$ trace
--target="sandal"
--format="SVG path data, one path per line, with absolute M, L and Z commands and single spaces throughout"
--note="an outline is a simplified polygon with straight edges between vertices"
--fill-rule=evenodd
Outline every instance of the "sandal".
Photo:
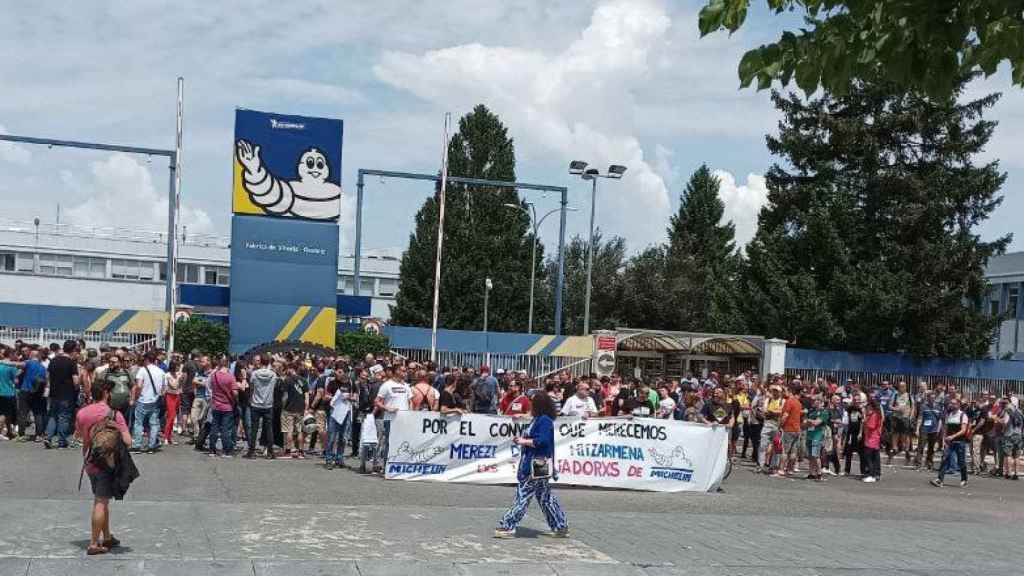
M 109 549 L 119 547 L 121 543 L 116 537 L 111 536 L 109 539 L 104 540 L 101 544 L 101 546 Z
M 108 553 L 109 549 L 101 545 L 90 545 L 87 549 L 87 555 L 91 556 L 96 555 L 100 555 Z

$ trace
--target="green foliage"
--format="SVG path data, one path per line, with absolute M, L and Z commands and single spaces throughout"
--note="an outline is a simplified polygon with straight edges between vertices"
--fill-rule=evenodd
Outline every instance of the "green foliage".
M 827 95 L 806 101 L 773 93 L 773 101 L 783 116 L 779 134 L 768 138 L 768 149 L 783 160 L 767 172 L 768 203 L 760 214 L 758 232 L 747 248 L 744 307 L 752 331 L 789 340 L 796 346 L 872 352 L 906 352 L 920 356 L 975 357 L 986 356 L 997 320 L 983 313 L 981 305 L 988 289 L 983 275 L 988 258 L 1005 250 L 1009 236 L 988 243 L 980 240 L 976 229 L 1002 201 L 999 190 L 1005 179 L 996 161 L 976 166 L 971 158 L 982 152 L 996 125 L 982 116 L 998 100 L 998 94 L 961 104 L 956 101 L 969 79 L 961 78 L 951 95 L 939 99 L 916 94 L 886 80 L 854 82 L 844 96 Z
M 937 96 L 948 95 L 956 89 L 960 77 L 978 70 L 990 77 L 1005 60 L 1012 66 L 1012 83 L 1024 87 L 1024 9 L 1018 0 L 766 0 L 767 8 L 776 14 L 795 12 L 802 14 L 805 24 L 799 31 L 785 31 L 778 41 L 747 51 L 737 68 L 742 88 L 756 81 L 759 90 L 769 88 L 776 79 L 786 86 L 792 80 L 809 95 L 820 86 L 833 94 L 844 94 L 853 78 L 872 79 L 880 70 L 885 79 L 905 88 Z M 702 36 L 724 29 L 732 33 L 743 25 L 751 0 L 708 0 L 699 15 L 698 27 Z
M 595 247 L 592 277 L 592 288 L 590 330 L 611 329 L 622 325 L 624 311 L 622 275 L 625 264 L 625 240 L 619 237 L 604 240 L 600 231 L 595 229 Z M 565 278 L 563 300 L 563 334 L 578 335 L 583 333 L 587 259 L 587 240 L 576 235 L 565 245 Z M 553 309 L 557 278 L 557 259 L 553 258 L 546 263 L 545 283 L 538 285 L 537 331 L 554 332 Z
M 340 354 L 347 355 L 355 359 L 363 359 L 368 353 L 377 356 L 389 352 L 390 344 L 387 336 L 380 334 L 374 334 L 361 330 L 353 330 L 355 331 L 339 332 L 336 339 L 336 348 Z
M 489 304 L 489 328 L 496 331 L 525 331 L 527 324 L 532 237 L 529 220 L 522 212 L 508 208 L 503 204 L 518 204 L 525 207 L 516 190 L 508 188 L 486 188 L 449 184 L 446 191 L 445 221 L 439 311 L 439 321 L 445 328 L 478 330 L 482 328 L 485 278 L 491 277 L 493 284 Z M 400 266 L 400 288 L 391 316 L 392 323 L 409 326 L 430 326 L 432 321 L 434 277 L 439 199 L 439 190 L 426 200 L 416 216 L 416 224 Z M 460 120 L 458 132 L 452 137 L 449 148 L 449 175 L 506 181 L 515 181 L 515 162 L 513 142 L 499 118 L 481 104 Z M 542 247 L 538 246 L 538 265 L 543 259 Z
M 227 354 L 229 342 L 229 330 L 226 324 L 209 321 L 199 316 L 193 315 L 186 319 L 181 319 L 175 322 L 175 349 L 186 354 L 194 350 L 198 350 L 203 353 L 214 357 Z
M 668 231 L 669 243 L 664 249 L 663 293 L 672 304 L 664 313 L 661 327 L 677 330 L 727 333 L 741 331 L 743 323 L 736 306 L 737 282 L 740 261 L 734 244 L 735 227 L 732 222 L 722 223 L 724 204 L 719 196 L 720 182 L 704 164 L 694 172 L 681 196 L 678 213 L 671 217 Z

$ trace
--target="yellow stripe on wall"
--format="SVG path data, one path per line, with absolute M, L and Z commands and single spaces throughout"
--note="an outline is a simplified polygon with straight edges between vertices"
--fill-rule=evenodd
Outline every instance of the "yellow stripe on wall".
M 546 335 L 540 337 L 534 345 L 529 348 L 524 354 L 531 355 L 536 355 L 548 345 L 555 337 L 554 335 Z
M 278 333 L 276 340 L 281 341 L 288 340 L 293 332 L 306 316 L 310 310 L 311 306 L 300 306 Z
M 314 343 L 334 349 L 337 328 L 336 325 L 336 308 L 332 307 L 324 307 L 319 310 L 316 316 L 299 338 L 302 341 Z
M 594 338 L 590 336 L 569 336 L 549 354 L 552 356 L 556 356 L 580 358 L 584 358 L 591 357 L 593 353 Z
M 86 332 L 103 332 L 122 312 L 122 310 L 116 309 L 109 309 L 93 322 L 86 328 Z
M 167 316 L 165 312 L 149 311 L 140 311 L 134 313 L 131 318 L 120 327 L 116 332 L 120 333 L 157 334 L 159 327 L 159 322 L 164 321 L 165 326 Z

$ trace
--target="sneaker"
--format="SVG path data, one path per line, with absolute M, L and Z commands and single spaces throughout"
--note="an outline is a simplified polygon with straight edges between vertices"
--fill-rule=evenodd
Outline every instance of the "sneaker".
M 966 481 L 961 481 L 959 486 L 963 488 L 968 486 L 968 482 Z
M 495 530 L 494 537 L 503 539 L 516 538 L 516 529 L 503 529 L 499 528 Z
M 932 479 L 931 481 L 930 479 L 930 484 L 936 487 L 940 488 L 944 486 L 943 482 L 941 480 L 937 479 Z
M 45 449 L 52 449 L 53 447 L 49 439 L 45 439 L 47 440 L 43 440 L 43 445 Z
M 540 534 L 547 537 L 558 538 L 569 538 L 569 531 L 568 527 L 550 531 L 543 532 Z
M 221 455 L 221 457 L 224 459 L 231 459 L 234 457 L 231 453 L 227 452 L 226 452 Z
M 327 462 L 325 465 L 325 469 L 328 470 L 333 470 L 335 466 L 333 462 Z
M 877 479 L 873 477 L 869 476 L 868 476 L 861 480 L 865 483 L 873 483 L 877 482 Z
M 832 471 L 828 469 L 824 469 L 823 472 L 828 475 L 831 476 L 837 476 L 837 473 Z

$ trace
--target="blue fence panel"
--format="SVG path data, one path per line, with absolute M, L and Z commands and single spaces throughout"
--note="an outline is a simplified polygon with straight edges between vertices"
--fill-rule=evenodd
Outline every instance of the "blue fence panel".
M 1024 380 L 1024 362 L 993 360 L 975 360 L 923 359 L 905 355 L 839 352 L 792 348 L 786 348 L 786 365 L 787 369 L 882 373 L 959 378 L 969 378 L 995 380 Z

